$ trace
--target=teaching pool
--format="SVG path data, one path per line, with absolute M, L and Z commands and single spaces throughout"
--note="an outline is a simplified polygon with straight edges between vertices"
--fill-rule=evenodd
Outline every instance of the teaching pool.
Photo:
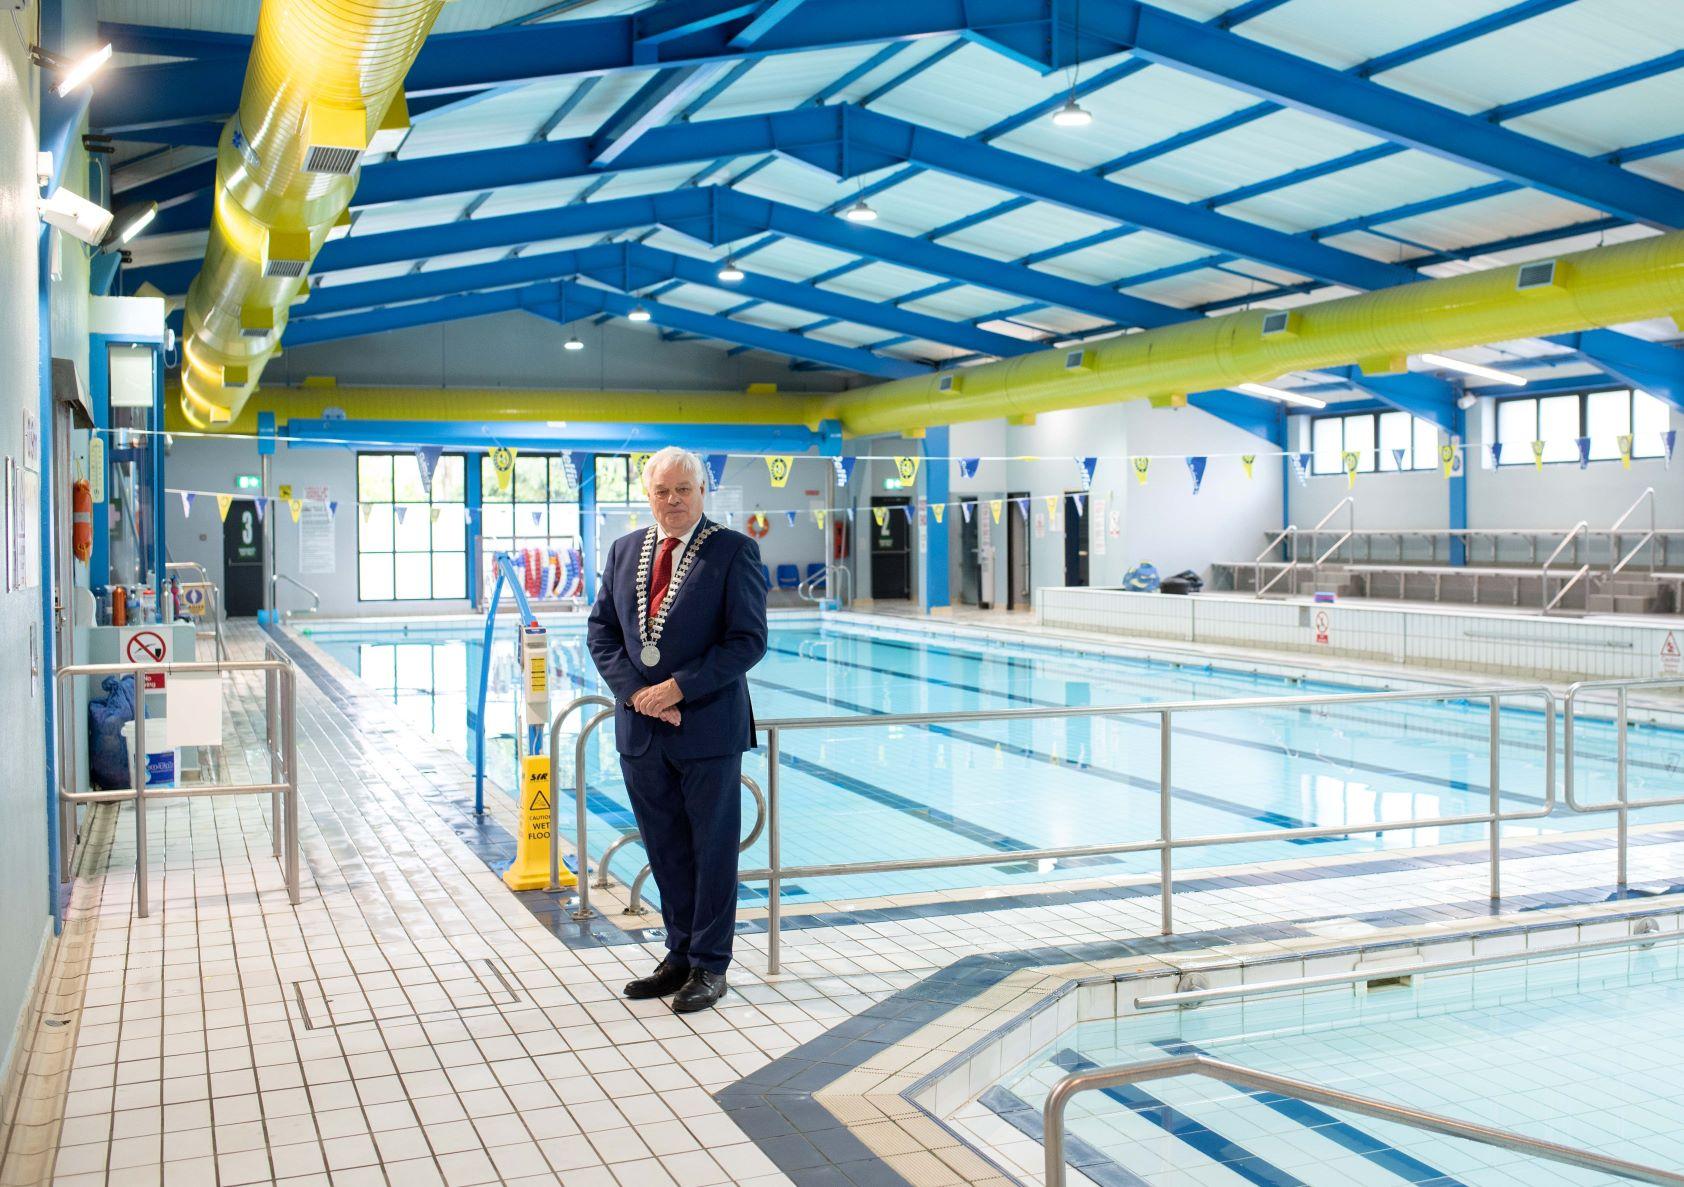
M 787 731 L 781 740 L 782 861 L 790 866 L 998 852 L 999 864 L 799 880 L 784 887 L 786 902 L 829 900 L 1035 883 L 1157 868 L 1155 853 L 1014 862 L 1014 851 L 1155 838 L 1159 827 L 1157 715 Z M 1488 705 L 1480 700 L 1224 710 L 1176 718 L 1173 781 L 1176 836 L 1257 834 L 1256 842 L 1179 851 L 1177 868 L 1402 848 L 1482 839 L 1484 826 L 1369 832 L 1334 838 L 1270 839 L 1279 830 L 1483 813 L 1489 804 Z M 1002 636 L 810 617 L 774 620 L 769 653 L 749 677 L 757 716 L 763 719 L 1280 697 L 1368 691 L 1360 679 L 1282 675 L 1040 644 L 1020 633 Z M 465 714 L 483 657 L 480 626 L 358 621 L 314 624 L 305 631 L 322 650 L 393 701 L 408 723 L 471 755 Z M 1501 796 L 1505 809 L 1524 811 L 1540 802 L 1544 790 L 1545 725 L 1536 700 L 1505 704 L 1502 713 Z M 500 629 L 491 656 L 487 775 L 501 790 L 513 786 L 516 675 L 513 626 Z M 606 729 L 587 744 L 592 855 L 635 826 Z M 1684 748 L 1684 733 L 1665 725 L 1632 725 L 1629 792 L 1635 802 L 1671 789 Z M 551 626 L 554 709 L 571 694 L 600 691 L 577 619 Z M 1596 798 L 1605 798 L 1615 756 L 1612 730 L 1602 721 L 1581 721 L 1577 770 Z M 1546 819 L 1505 824 L 1506 839 L 1611 826 L 1611 818 L 1558 812 Z M 615 860 L 615 874 L 628 878 L 645 860 L 634 845 Z M 746 867 L 765 865 L 764 837 L 743 858 Z M 764 779 L 764 753 L 749 755 L 744 772 Z M 1656 811 L 1633 814 L 1636 824 L 1668 817 Z M 745 902 L 762 898 L 762 887 L 744 887 Z

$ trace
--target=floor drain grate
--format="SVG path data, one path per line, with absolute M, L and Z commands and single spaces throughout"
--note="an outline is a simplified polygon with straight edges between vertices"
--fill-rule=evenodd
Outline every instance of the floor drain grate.
M 492 1011 L 520 1003 L 522 996 L 499 961 L 481 957 L 426 967 L 420 970 L 399 970 L 398 985 L 371 988 L 354 975 L 324 981 L 319 978 L 302 979 L 291 982 L 293 1004 L 305 1030 L 317 1030 L 362 1023 Z

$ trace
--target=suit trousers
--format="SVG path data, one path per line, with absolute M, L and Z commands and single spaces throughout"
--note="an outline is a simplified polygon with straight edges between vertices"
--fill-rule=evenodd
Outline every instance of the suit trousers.
M 670 956 L 689 966 L 723 974 L 730 962 L 735 929 L 738 882 L 738 847 L 741 836 L 741 752 L 721 756 L 675 759 L 666 753 L 665 739 L 657 736 L 641 756 L 620 755 L 626 787 L 658 890 Z

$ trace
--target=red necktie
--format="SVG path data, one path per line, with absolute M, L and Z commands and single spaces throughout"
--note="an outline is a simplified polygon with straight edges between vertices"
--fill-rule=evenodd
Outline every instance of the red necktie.
M 656 560 L 651 582 L 651 589 L 648 608 L 648 616 L 652 619 L 658 614 L 665 597 L 672 574 L 672 555 L 680 542 L 679 538 L 670 536 L 662 539 Z

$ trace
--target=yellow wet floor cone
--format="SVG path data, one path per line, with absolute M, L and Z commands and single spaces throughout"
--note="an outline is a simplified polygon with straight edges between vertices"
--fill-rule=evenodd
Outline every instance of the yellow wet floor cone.
M 502 878 L 512 890 L 522 891 L 547 888 L 549 884 L 548 857 L 553 813 L 549 783 L 549 764 L 546 756 L 524 756 L 522 762 L 522 788 L 516 858 Z M 560 885 L 565 886 L 576 885 L 576 877 L 564 868 L 560 872 Z

